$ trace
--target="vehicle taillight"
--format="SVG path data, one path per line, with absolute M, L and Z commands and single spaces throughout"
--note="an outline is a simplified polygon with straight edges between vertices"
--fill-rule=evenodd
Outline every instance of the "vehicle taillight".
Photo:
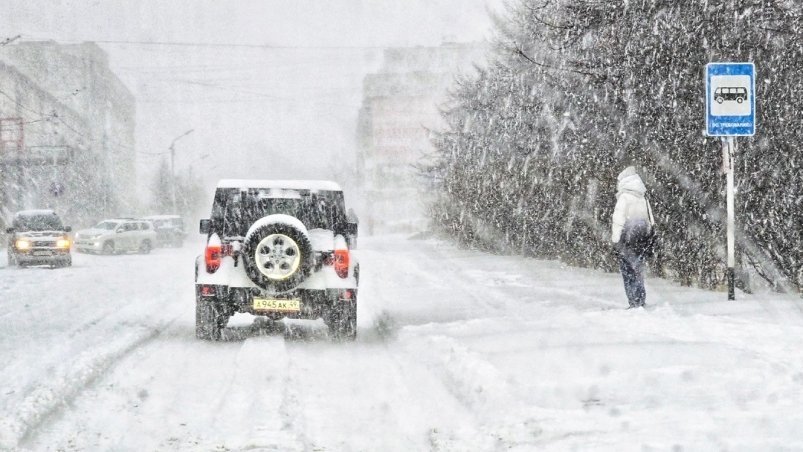
M 349 268 L 350 255 L 348 249 L 338 249 L 334 251 L 334 267 L 335 271 L 339 277 L 344 278 L 348 278 Z
M 206 248 L 205 255 L 205 260 L 206 264 L 207 272 L 212 273 L 216 271 L 220 267 L 222 256 L 222 246 L 219 244 L 208 244 Z
M 212 297 L 216 295 L 216 293 L 215 286 L 209 285 L 202 285 L 200 290 L 201 296 L 208 297 Z

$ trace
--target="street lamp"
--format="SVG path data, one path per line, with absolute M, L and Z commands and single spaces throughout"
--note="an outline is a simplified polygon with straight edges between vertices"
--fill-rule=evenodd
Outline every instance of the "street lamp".
M 190 129 L 173 139 L 169 147 L 171 158 L 171 201 L 173 213 L 174 215 L 176 212 L 176 186 L 175 163 L 175 150 L 174 146 L 177 141 L 186 136 L 192 133 L 195 129 Z

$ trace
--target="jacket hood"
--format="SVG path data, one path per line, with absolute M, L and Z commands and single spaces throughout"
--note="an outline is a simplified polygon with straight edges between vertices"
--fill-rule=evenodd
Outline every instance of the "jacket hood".
M 618 194 L 627 191 L 642 196 L 646 193 L 646 187 L 633 166 L 629 166 L 618 175 L 617 180 L 618 180 L 617 189 Z

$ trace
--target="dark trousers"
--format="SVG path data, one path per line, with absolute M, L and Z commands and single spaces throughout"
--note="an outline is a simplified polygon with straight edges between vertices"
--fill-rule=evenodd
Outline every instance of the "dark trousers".
M 623 278 L 625 290 L 629 303 L 630 307 L 645 306 L 646 294 L 644 283 L 644 263 L 642 259 L 636 256 L 626 256 L 630 253 L 626 253 L 620 256 L 620 271 Z

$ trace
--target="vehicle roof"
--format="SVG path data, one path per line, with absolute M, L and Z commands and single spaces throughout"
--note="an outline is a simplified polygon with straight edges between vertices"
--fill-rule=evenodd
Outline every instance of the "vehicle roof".
M 48 215 L 56 215 L 55 211 L 48 209 L 33 209 L 29 210 L 19 211 L 15 213 L 15 216 L 27 216 Z
M 173 219 L 181 219 L 181 215 L 149 215 L 151 216 L 146 216 L 142 217 L 142 219 L 147 220 L 152 220 Z
M 225 179 L 219 181 L 217 188 L 236 188 L 279 189 L 322 191 L 342 191 L 341 187 L 336 183 L 331 181 L 317 180 L 265 180 L 233 179 Z

